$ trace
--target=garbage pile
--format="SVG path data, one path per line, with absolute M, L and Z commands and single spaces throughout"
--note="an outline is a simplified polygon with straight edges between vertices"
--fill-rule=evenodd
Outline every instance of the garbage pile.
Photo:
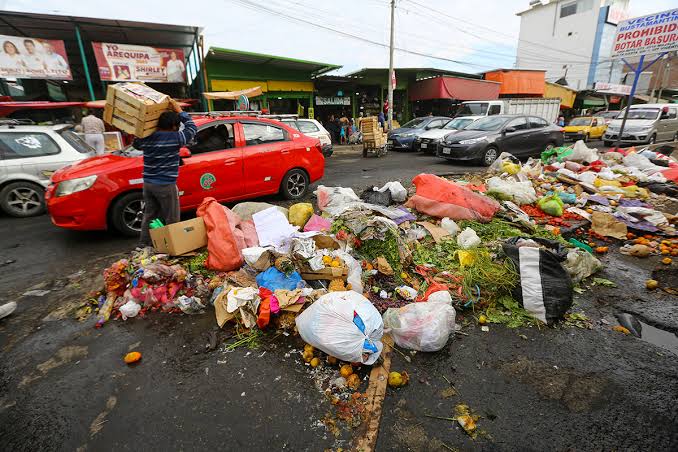
M 425 352 L 440 351 L 455 334 L 457 318 L 475 316 L 485 329 L 488 323 L 501 323 L 510 327 L 558 323 L 567 318 L 576 285 L 602 268 L 599 258 L 618 242 L 620 252 L 634 256 L 662 255 L 666 259 L 678 255 L 677 215 L 660 210 L 660 205 L 675 205 L 677 164 L 654 153 L 629 151 L 600 154 L 579 141 L 573 146 L 545 151 L 540 158 L 521 163 L 510 154 L 502 154 L 486 174 L 450 180 L 429 174 L 416 175 L 409 192 L 397 181 L 356 194 L 351 188 L 319 186 L 316 191 L 317 205 L 298 203 L 288 209 L 264 203 L 241 203 L 229 209 L 206 197 L 197 213 L 204 221 L 207 247 L 182 256 L 172 256 L 147 248 L 113 264 L 104 272 L 105 284 L 99 299 L 98 326 L 109 320 L 142 317 L 149 312 L 196 314 L 212 311 L 220 328 L 231 322 L 241 330 L 284 330 L 300 336 L 307 345 L 302 357 L 311 368 L 333 365 L 336 369 L 333 386 L 358 388 L 360 381 L 343 365 L 375 365 L 383 349 L 382 335 L 389 333 L 398 347 Z

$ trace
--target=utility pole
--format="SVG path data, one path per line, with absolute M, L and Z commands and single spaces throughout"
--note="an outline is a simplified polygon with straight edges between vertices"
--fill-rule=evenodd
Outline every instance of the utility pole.
M 389 61 L 388 90 L 388 130 L 392 131 L 393 109 L 394 108 L 393 101 L 393 85 L 394 65 L 393 61 L 394 55 L 394 32 L 395 0 L 391 0 L 391 17 L 390 38 Z

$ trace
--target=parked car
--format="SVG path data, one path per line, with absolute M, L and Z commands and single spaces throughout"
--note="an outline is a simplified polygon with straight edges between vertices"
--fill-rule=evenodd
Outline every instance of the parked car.
M 6 214 L 16 217 L 27 217 L 42 214 L 45 210 L 44 193 L 52 174 L 59 169 L 94 155 L 94 150 L 72 130 L 72 125 L 65 124 L 52 126 L 22 125 L 13 120 L 1 120 L 0 125 L 0 207 Z
M 281 121 L 304 134 L 320 140 L 323 155 L 327 157 L 331 156 L 333 152 L 333 148 L 330 133 L 325 129 L 321 123 L 314 119 L 298 118 L 282 118 Z M 273 117 L 272 119 L 277 119 Z
M 564 137 L 567 140 L 571 140 L 575 141 L 580 140 L 587 141 L 590 139 L 601 139 L 607 127 L 604 118 L 595 116 L 596 117 L 577 117 L 572 119 L 563 129 Z
M 454 117 L 478 115 L 482 116 L 503 115 L 513 114 L 514 115 L 531 115 L 544 118 L 549 122 L 555 123 L 560 111 L 561 100 L 558 98 L 506 98 L 502 99 L 477 101 L 464 101 Z
M 274 120 L 252 117 L 223 116 L 194 118 L 199 131 L 190 145 L 181 149 L 182 164 L 179 169 L 178 184 L 182 211 L 196 209 L 205 197 L 213 197 L 222 202 L 233 201 L 278 193 L 289 199 L 301 199 L 307 194 L 310 183 L 318 180 L 324 175 L 324 161 L 319 140 L 305 135 L 290 126 Z M 47 207 L 55 225 L 65 228 L 79 230 L 101 230 L 113 228 L 127 235 L 139 234 L 143 214 L 142 183 L 143 156 L 141 152 L 130 147 L 122 152 L 89 159 L 56 172 L 46 192 Z
M 468 116 L 453 119 L 450 121 L 442 128 L 429 130 L 416 137 L 414 143 L 414 150 L 433 153 L 437 153 L 437 147 L 444 137 L 450 134 L 462 129 L 471 123 L 484 116 Z
M 478 120 L 469 125 L 463 130 L 447 136 L 439 147 L 438 157 L 455 160 L 477 161 L 487 166 L 491 165 L 501 152 L 508 152 L 518 157 L 535 156 L 546 150 L 562 145 L 564 140 L 561 128 L 539 117 L 518 115 L 497 115 L 486 117 Z
M 621 141 L 628 144 L 651 144 L 659 141 L 678 140 L 678 104 L 642 104 L 631 106 L 628 115 Z M 619 134 L 625 112 L 623 109 L 617 118 L 610 123 L 603 137 L 605 146 L 612 146 Z
M 594 117 L 595 116 L 604 118 L 606 126 L 607 124 L 608 126 L 610 122 L 618 117 L 619 113 L 619 111 L 601 111 L 596 113 L 595 113 Z
M 414 141 L 416 137 L 429 130 L 442 128 L 452 119 L 448 117 L 431 116 L 416 118 L 408 122 L 399 128 L 388 133 L 387 138 L 387 148 L 390 150 L 414 150 Z

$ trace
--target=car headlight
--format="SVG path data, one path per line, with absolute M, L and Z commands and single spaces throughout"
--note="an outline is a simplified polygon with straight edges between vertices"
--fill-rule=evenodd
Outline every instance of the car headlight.
M 55 194 L 56 197 L 64 196 L 91 188 L 97 179 L 97 175 L 90 176 L 62 181 L 58 183 Z
M 479 142 L 483 141 L 487 139 L 487 136 L 483 136 L 481 137 L 465 140 L 459 141 L 459 144 L 466 145 L 475 144 Z
M 405 133 L 398 136 L 401 138 L 406 138 L 411 137 L 415 135 L 415 133 Z

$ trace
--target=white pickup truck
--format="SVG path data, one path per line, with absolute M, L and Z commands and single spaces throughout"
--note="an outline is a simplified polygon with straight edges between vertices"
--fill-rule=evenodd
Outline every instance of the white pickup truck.
M 510 98 L 484 101 L 470 101 L 462 102 L 460 109 L 457 113 L 456 117 L 465 116 L 486 116 L 504 114 L 515 114 L 532 115 L 540 117 L 551 123 L 555 123 L 558 117 L 560 110 L 560 98 Z

